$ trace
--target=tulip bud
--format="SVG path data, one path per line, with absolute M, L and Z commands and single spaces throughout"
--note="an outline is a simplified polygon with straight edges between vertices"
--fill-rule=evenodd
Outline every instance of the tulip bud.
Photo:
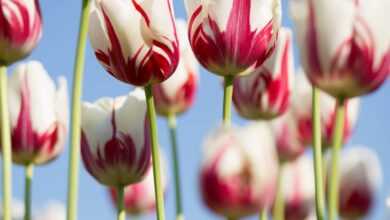
M 184 20 L 177 19 L 177 33 L 180 40 L 180 59 L 178 67 L 173 75 L 169 79 L 162 83 L 153 86 L 153 92 L 157 113 L 164 116 L 171 114 L 179 114 L 185 112 L 193 103 L 198 84 L 198 64 L 194 56 L 188 41 L 186 24 Z
M 311 159 L 307 156 L 304 155 L 295 161 L 290 164 L 288 164 L 284 167 L 282 176 L 283 182 L 282 184 L 285 201 L 285 220 L 301 220 L 309 218 L 311 213 L 314 208 L 315 200 L 315 191 L 314 176 L 313 163 Z
M 364 95 L 374 91 L 385 81 L 390 70 L 390 30 L 388 27 L 388 22 L 390 18 L 388 11 L 390 4 L 388 0 L 379 0 L 375 1 L 369 0 L 350 1 L 326 0 L 292 0 L 291 3 L 291 14 L 296 26 L 298 42 L 301 50 L 301 59 L 308 77 L 313 84 L 327 93 L 338 98 L 349 98 Z
M 169 78 L 173 73 L 177 66 L 179 58 L 179 48 L 171 0 L 163 0 L 157 1 L 149 0 L 141 1 L 105 0 L 94 0 L 90 16 L 89 36 L 97 58 L 107 71 L 113 76 L 120 81 L 138 86 L 145 86 L 151 84 L 159 83 Z
M 8 65 L 20 60 L 29 55 L 36 46 L 41 37 L 42 27 L 42 21 L 39 3 L 37 0 L 25 0 L 21 1 L 15 0 L 2 0 L 0 3 L 0 65 Z
M 145 179 L 138 183 L 130 185 L 125 188 L 124 195 L 125 208 L 127 213 L 133 215 L 137 215 L 146 214 L 154 211 L 156 206 L 154 186 L 153 169 L 149 169 L 146 175 Z M 167 181 L 165 165 L 165 160 L 161 160 L 164 163 L 161 163 L 162 167 L 161 172 L 162 170 L 162 187 L 165 192 L 167 189 Z M 115 205 L 117 204 L 117 190 L 111 187 L 110 191 L 110 196 L 112 200 Z M 160 157 L 162 159 L 165 157 Z
M 289 106 L 291 89 L 293 85 L 292 81 L 294 73 L 293 72 L 294 67 L 292 45 L 292 34 L 289 28 L 282 28 L 279 33 L 278 42 L 277 40 L 275 51 L 272 56 L 253 72 L 241 77 L 236 78 L 234 82 L 234 88 L 233 99 L 236 109 L 241 116 L 248 119 L 272 119 L 285 113 Z
M 280 6 L 277 0 L 208 0 L 204 1 L 194 0 L 185 0 L 189 22 L 189 39 L 195 55 L 199 61 L 205 68 L 214 73 L 222 76 L 237 75 L 243 72 L 253 66 L 259 66 L 272 54 L 280 24 Z
M 205 156 L 201 171 L 200 183 L 203 200 L 210 209 L 219 214 L 234 219 L 245 217 L 259 212 L 260 209 L 268 208 L 271 204 L 275 195 L 275 187 L 278 169 L 278 163 L 273 138 L 268 126 L 262 123 L 251 125 L 247 127 L 239 129 L 222 127 L 207 138 L 205 145 Z
M 293 114 L 297 121 L 299 136 L 300 140 L 307 145 L 312 144 L 312 87 L 307 80 L 303 73 L 297 75 L 295 92 L 293 96 L 292 107 Z M 335 99 L 325 93 L 321 93 L 320 96 L 321 122 L 322 128 L 323 146 L 328 147 L 332 142 L 333 134 L 335 130 L 335 120 L 337 103 Z M 346 101 L 346 106 L 343 137 L 344 144 L 349 139 L 357 120 L 360 100 L 356 98 Z
M 296 118 L 294 116 L 291 111 L 289 111 L 279 118 L 271 122 L 271 126 L 276 140 L 276 148 L 278 153 L 278 157 L 281 162 L 293 161 L 299 157 L 304 153 L 306 148 L 306 144 L 301 140 Z
M 339 212 L 341 217 L 347 219 L 361 219 L 368 215 L 374 204 L 375 199 L 375 195 L 379 189 L 382 182 L 382 172 L 379 160 L 377 154 L 369 148 L 361 147 L 356 147 L 345 150 L 341 156 L 343 158 L 340 162 L 340 177 L 339 200 Z M 328 167 L 330 168 L 330 162 Z
M 113 187 L 120 186 L 124 186 L 138 182 L 142 180 L 149 168 L 151 163 L 151 148 L 149 128 L 146 113 L 146 103 L 144 94 L 142 89 L 137 89 L 126 96 L 111 98 L 103 98 L 94 103 L 84 103 L 82 109 L 82 127 L 81 150 L 82 158 L 87 171 L 99 182 L 104 185 Z
M 48 163 L 56 158 L 63 151 L 68 127 L 68 113 L 67 84 L 65 78 L 60 78 L 57 90 L 54 83 L 42 65 L 42 64 L 36 61 L 31 61 L 27 63 L 18 65 L 9 79 L 8 88 L 8 98 L 10 119 L 12 148 L 12 159 L 14 163 L 22 165 L 34 164 L 36 165 Z

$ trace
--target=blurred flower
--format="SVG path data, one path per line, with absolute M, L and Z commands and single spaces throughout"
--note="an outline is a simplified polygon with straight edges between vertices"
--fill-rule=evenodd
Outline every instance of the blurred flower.
M 276 140 L 276 147 L 278 154 L 279 160 L 282 162 L 293 161 L 303 154 L 307 146 L 301 139 L 296 118 L 293 116 L 292 111 L 288 111 L 288 112 L 279 118 L 276 119 L 271 122 L 271 126 Z
M 24 209 L 24 205 L 22 201 L 15 199 L 12 202 L 11 219 L 14 220 L 22 220 L 24 217 L 24 213 L 25 213 Z M 0 219 L 3 219 L 3 206 L 0 202 Z
M 42 29 L 42 21 L 39 3 L 37 0 L 2 0 L 0 3 L 0 64 L 4 65 L 8 65 L 22 59 L 31 53 L 31 52 L 36 46 L 41 37 Z
M 54 83 L 42 65 L 42 64 L 36 61 L 30 61 L 30 62 L 18 65 L 9 79 L 8 88 L 8 96 L 12 141 L 12 156 L 13 162 L 21 165 L 36 164 L 44 164 L 53 160 L 63 151 L 68 127 L 68 113 L 67 84 L 65 78 L 60 77 L 57 90 Z
M 165 116 L 171 113 L 179 114 L 186 111 L 193 103 L 198 85 L 198 74 L 199 68 L 188 41 L 187 29 L 185 21 L 177 18 L 177 33 L 180 40 L 180 61 L 175 73 L 167 80 L 160 84 L 153 85 L 153 93 L 155 100 L 156 109 L 159 114 Z
M 384 81 L 390 71 L 390 30 L 388 27 L 390 2 L 387 0 L 380 0 L 374 1 L 370 0 L 350 1 L 328 0 L 292 0 L 291 3 L 291 14 L 296 26 L 298 42 L 301 49 L 302 61 L 306 72 L 311 82 L 316 86 L 335 97 L 342 98 L 348 98 L 363 95 L 371 92 L 378 88 Z
M 249 68 L 255 65 L 260 66 L 272 53 L 280 24 L 281 15 L 279 1 L 274 0 L 185 0 L 189 21 L 189 36 L 191 45 L 195 55 L 199 61 L 205 68 L 214 73 L 223 76 L 240 74 Z
M 82 127 L 81 150 L 82 158 L 87 171 L 99 182 L 104 185 L 113 187 L 122 185 L 122 186 L 138 182 L 142 180 L 149 168 L 151 163 L 151 150 L 149 138 L 149 128 L 146 113 L 146 103 L 144 94 L 141 89 L 137 89 L 126 96 L 111 98 L 103 98 L 94 103 L 84 103 L 82 109 Z
M 313 163 L 311 159 L 307 156 L 304 155 L 295 161 L 291 163 L 286 165 L 283 170 L 283 181 L 282 185 L 284 193 L 285 203 L 285 220 L 301 220 L 309 218 L 311 213 L 314 208 L 315 200 L 315 191 L 314 176 Z
M 277 40 L 275 51 L 267 61 L 253 72 L 248 75 L 236 78 L 234 82 L 234 87 L 233 100 L 238 113 L 243 117 L 249 119 L 272 119 L 285 113 L 289 106 L 291 89 L 293 85 L 294 66 L 292 46 L 292 34 L 289 28 L 282 28 L 279 33 L 278 42 Z
M 39 210 L 38 215 L 33 218 L 35 220 L 65 220 L 66 218 L 66 210 L 64 204 L 63 204 L 59 202 L 51 202 L 47 204 L 46 205 L 42 210 Z
M 304 74 L 301 73 L 296 76 L 296 86 L 292 100 L 292 113 L 297 121 L 297 127 L 299 135 L 299 139 L 306 145 L 312 144 L 312 87 L 307 80 Z M 321 121 L 322 128 L 323 146 L 328 148 L 332 141 L 333 133 L 335 129 L 336 102 L 335 99 L 322 92 L 320 95 Z M 344 143 L 348 140 L 355 126 L 357 120 L 360 100 L 356 98 L 347 101 L 346 104 L 344 134 Z
M 155 211 L 155 193 L 154 188 L 153 169 L 149 169 L 145 178 L 141 182 L 127 186 L 124 193 L 125 208 L 127 213 L 134 215 L 139 215 L 144 214 Z M 166 166 L 165 168 L 166 163 L 163 156 L 161 158 L 162 166 L 161 170 L 162 180 L 161 178 L 163 190 L 166 191 L 167 189 L 167 183 Z M 116 206 L 117 195 L 116 190 L 112 188 L 110 191 L 110 195 L 113 202 Z
M 92 47 L 94 48 L 96 57 L 111 75 L 121 81 L 138 86 L 144 86 L 161 82 L 169 78 L 176 68 L 179 60 L 179 49 L 178 40 L 176 34 L 175 22 L 171 0 L 163 0 L 155 1 L 151 0 L 137 1 L 109 0 L 94 0 L 90 16 L 90 26 L 89 31 Z
M 382 173 L 380 163 L 376 153 L 370 149 L 365 147 L 355 147 L 344 150 L 341 156 L 340 167 L 339 211 L 341 217 L 348 219 L 360 219 L 366 216 L 374 205 L 375 195 L 379 189 L 382 182 Z M 328 166 L 330 169 L 330 162 Z
M 215 212 L 221 215 L 232 218 L 239 218 L 258 213 L 260 209 L 269 207 L 274 199 L 275 193 L 275 187 L 278 169 L 278 163 L 273 139 L 268 125 L 261 123 L 256 123 L 244 128 L 237 129 L 223 127 L 218 130 L 208 137 L 204 145 L 205 151 L 204 160 L 202 166 L 200 182 L 203 199 L 207 206 Z

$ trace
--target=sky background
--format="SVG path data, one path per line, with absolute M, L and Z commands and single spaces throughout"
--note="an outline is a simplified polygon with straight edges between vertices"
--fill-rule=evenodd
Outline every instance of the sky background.
M 219 78 L 202 69 L 200 75 L 200 86 L 194 107 L 187 113 L 178 119 L 180 157 L 185 213 L 188 220 L 209 220 L 221 218 L 211 213 L 203 204 L 199 192 L 198 176 L 200 164 L 202 159 L 202 144 L 204 137 L 218 125 L 222 114 L 222 91 Z M 44 20 L 44 32 L 42 40 L 38 47 L 28 59 L 41 61 L 54 79 L 63 74 L 68 80 L 70 93 L 75 50 L 81 4 L 81 0 L 43 0 L 41 4 Z M 390 153 L 390 126 L 388 115 L 390 104 L 388 95 L 390 91 L 390 85 L 388 81 L 381 89 L 374 94 L 363 98 L 358 124 L 352 139 L 347 145 L 366 145 L 377 151 L 380 157 L 384 173 L 384 183 L 375 209 L 370 219 L 375 220 L 390 219 L 385 217 L 384 201 L 386 196 L 390 193 L 390 174 L 385 168 L 390 166 L 390 161 L 388 157 Z M 50 201 L 58 201 L 66 203 L 68 153 L 69 145 L 63 153 L 56 161 L 46 166 L 35 168 L 33 187 L 33 209 L 37 210 Z M 79 220 L 106 220 L 115 218 L 115 213 L 105 188 L 97 183 L 85 170 L 80 162 L 79 205 Z M 127 85 L 122 83 L 109 76 L 96 60 L 89 44 L 86 51 L 86 62 L 83 100 L 92 101 L 104 96 L 117 96 L 126 94 L 132 89 Z M 13 165 L 13 194 L 15 198 L 23 199 L 24 180 L 23 168 Z M 159 130 L 160 142 L 169 160 L 170 146 L 167 130 L 166 120 L 159 118 Z M 170 184 L 166 200 L 166 215 L 168 220 L 174 219 L 174 186 Z M 185 18 L 186 16 L 182 0 L 174 0 L 175 10 L 177 17 Z M 286 9 L 287 1 L 283 0 L 283 24 L 287 26 L 292 25 Z M 243 124 L 247 122 L 239 119 L 234 111 L 232 120 L 237 124 Z M 154 215 L 152 215 L 142 219 L 155 219 Z M 248 219 L 258 219 L 254 217 Z

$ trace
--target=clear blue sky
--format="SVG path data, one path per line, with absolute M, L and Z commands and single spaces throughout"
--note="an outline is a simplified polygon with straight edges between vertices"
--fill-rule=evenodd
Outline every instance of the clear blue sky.
M 195 105 L 189 112 L 179 119 L 179 129 L 180 161 L 182 165 L 182 177 L 184 197 L 184 207 L 188 220 L 205 220 L 220 219 L 208 211 L 202 204 L 198 190 L 198 177 L 201 158 L 201 143 L 209 131 L 216 127 L 221 117 L 221 109 L 222 93 L 220 81 L 217 77 L 202 70 L 200 88 Z M 64 74 L 71 84 L 79 16 L 81 4 L 81 0 L 41 0 L 44 20 L 44 31 L 43 38 L 39 46 L 29 58 L 41 60 L 53 78 Z M 381 158 L 383 168 L 390 166 L 390 161 L 388 157 L 390 153 L 390 121 L 388 117 L 390 105 L 389 96 L 384 95 L 390 92 L 390 85 L 388 81 L 378 92 L 363 99 L 360 117 L 357 128 L 349 145 L 360 144 L 369 146 L 376 150 Z M 67 166 L 68 160 L 68 145 L 60 158 L 47 166 L 36 169 L 33 187 L 33 207 L 40 207 L 49 200 L 57 200 L 66 202 Z M 92 179 L 81 164 L 80 169 L 79 220 L 103 220 L 114 219 L 115 215 L 105 189 Z M 125 94 L 130 91 L 130 87 L 112 78 L 105 71 L 97 62 L 89 45 L 86 52 L 86 61 L 84 91 L 84 100 L 92 101 L 104 96 L 116 96 Z M 384 219 L 384 196 L 390 194 L 390 174 L 384 169 L 385 183 L 372 220 Z M 13 186 L 14 197 L 23 199 L 23 169 L 14 165 Z M 160 142 L 169 156 L 169 143 L 166 122 L 160 118 L 159 123 L 160 133 Z M 168 220 L 174 219 L 174 192 L 171 184 L 167 195 L 166 210 Z M 185 11 L 181 0 L 175 0 L 176 17 L 185 17 Z M 283 24 L 289 25 L 288 12 L 284 10 Z M 245 123 L 234 114 L 234 121 L 239 124 Z M 285 9 L 287 1 L 283 0 Z M 147 219 L 154 219 L 153 215 Z

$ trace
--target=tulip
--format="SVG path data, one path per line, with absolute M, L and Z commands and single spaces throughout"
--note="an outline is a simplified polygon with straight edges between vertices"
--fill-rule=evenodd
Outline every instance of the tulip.
M 342 154 L 342 158 L 340 165 L 339 205 L 339 212 L 341 217 L 345 219 L 360 219 L 365 218 L 373 207 L 376 196 L 375 195 L 379 190 L 382 180 L 382 173 L 380 163 L 377 154 L 369 148 L 363 147 L 356 147 L 345 150 Z
M 276 179 L 278 170 L 277 156 L 275 151 L 274 140 L 268 126 L 262 123 L 258 123 L 240 129 L 225 127 L 221 128 L 208 137 L 205 143 L 205 154 L 204 161 L 202 165 L 200 181 L 203 200 L 211 210 L 230 219 L 237 219 L 254 214 L 269 207 L 274 199 Z
M 295 161 L 289 164 L 284 167 L 282 175 L 283 181 L 282 185 L 284 197 L 285 213 L 285 220 L 300 220 L 309 218 L 314 207 L 315 192 L 313 163 L 311 159 L 307 156 L 303 155 Z
M 175 22 L 171 0 L 160 0 L 156 1 L 148 0 L 143 1 L 103 0 L 95 0 L 90 15 L 89 36 L 97 58 L 107 71 L 114 77 L 120 81 L 138 86 L 145 86 L 151 84 L 159 83 L 169 78 L 175 70 L 177 66 L 179 58 L 179 46 L 176 34 Z
M 32 164 L 38 165 L 47 163 L 55 159 L 62 151 L 64 147 L 68 125 L 68 113 L 67 84 L 65 78 L 60 78 L 57 90 L 54 83 L 44 68 L 42 64 L 36 61 L 30 61 L 30 62 L 18 65 L 9 79 L 8 91 L 9 109 L 11 128 L 12 152 L 12 158 L 14 163 L 26 166 Z
M 127 96 L 123 96 L 114 98 L 103 98 L 93 103 L 84 102 L 82 108 L 82 127 L 81 150 L 82 158 L 87 171 L 100 183 L 104 185 L 113 187 L 124 186 L 142 181 L 150 166 L 151 154 L 149 136 L 150 136 L 149 129 L 147 122 L 145 98 L 141 89 L 136 89 Z
M 8 86 L 8 100 L 11 130 L 12 154 L 12 159 L 14 163 L 25 166 L 25 210 L 25 219 L 30 220 L 31 214 L 31 188 L 33 172 L 33 166 L 45 164 L 50 162 L 57 158 L 64 148 L 68 126 L 68 113 L 67 84 L 64 78 L 59 78 L 59 85 L 57 91 L 54 83 L 44 68 L 42 64 L 36 61 L 31 61 L 27 63 L 18 65 L 9 79 Z
M 198 85 L 198 73 L 199 71 L 198 64 L 194 56 L 188 41 L 186 30 L 186 25 L 185 21 L 177 19 L 177 31 L 180 42 L 180 60 L 177 68 L 174 74 L 169 79 L 162 83 L 153 86 L 153 92 L 157 113 L 161 115 L 166 116 L 173 114 L 177 115 L 186 111 L 192 106 Z
M 36 46 L 41 37 L 42 31 L 42 20 L 39 2 L 36 0 L 25 0 L 21 1 L 17 0 L 4 0 L 0 2 L 0 64 L 5 65 L 11 64 L 28 56 Z
M 290 96 L 294 72 L 293 71 L 294 67 L 292 45 L 292 34 L 289 28 L 282 28 L 279 33 L 278 42 L 277 40 L 275 51 L 271 57 L 262 65 L 248 75 L 240 77 L 235 79 L 234 84 L 233 100 L 238 113 L 243 117 L 249 119 L 273 119 L 285 113 L 289 106 L 290 102 Z
M 1 131 L 2 159 L 2 182 L 3 198 L 4 220 L 11 220 L 12 179 L 11 164 L 12 159 L 11 150 L 10 125 L 8 112 L 7 87 L 7 66 L 29 55 L 38 42 L 41 37 L 42 27 L 41 15 L 38 0 L 2 0 L 0 3 L 0 110 L 1 114 L 0 119 L 2 129 Z
M 291 14 L 296 26 L 298 42 L 301 50 L 302 60 L 307 74 L 311 82 L 316 86 L 332 96 L 339 98 L 349 98 L 364 95 L 374 91 L 385 81 L 390 70 L 390 32 L 387 22 L 390 18 L 388 11 L 390 6 L 389 1 L 385 0 L 372 1 L 368 0 L 355 1 L 321 0 L 295 0 L 291 2 Z M 334 30 L 338 30 L 336 34 Z
M 231 103 L 233 92 L 233 85 L 234 77 L 260 65 L 271 55 L 274 49 L 280 24 L 280 0 L 185 0 L 189 22 L 189 26 L 188 30 L 189 40 L 195 55 L 200 63 L 211 72 L 224 77 L 223 119 L 225 125 L 229 126 L 231 122 Z
M 277 1 L 269 0 L 208 0 L 204 1 L 194 0 L 185 0 L 189 22 L 189 29 L 188 33 L 191 45 L 196 56 L 199 61 L 205 68 L 214 73 L 223 76 L 233 76 L 241 73 L 254 65 L 260 66 L 272 53 L 280 24 L 280 19 L 281 10 Z
M 297 121 L 297 127 L 300 140 L 307 145 L 312 144 L 312 105 L 312 90 L 310 85 L 304 74 L 301 73 L 297 75 L 295 92 L 292 99 L 292 112 Z M 319 101 L 321 109 L 321 129 L 324 147 L 329 147 L 332 142 L 332 138 L 335 131 L 335 120 L 337 105 L 336 101 L 331 97 L 324 93 L 321 93 Z M 344 143 L 348 141 L 356 123 L 359 111 L 359 106 L 360 100 L 356 97 L 355 99 L 351 99 L 346 102 L 346 112 L 344 113 L 345 119 L 345 124 L 343 134 L 343 141 Z
M 291 110 L 279 118 L 271 122 L 271 126 L 273 131 L 276 142 L 276 147 L 278 154 L 279 161 L 283 163 L 289 161 L 293 161 L 299 157 L 304 153 L 306 148 L 306 144 L 301 140 L 297 122 L 297 121 Z
M 156 206 L 153 177 L 153 172 L 150 168 L 145 177 L 141 182 L 126 186 L 124 193 L 125 207 L 127 213 L 133 215 L 137 215 L 146 214 L 154 211 Z M 164 191 L 168 190 L 167 189 L 167 179 L 165 169 L 162 169 L 162 183 Z M 115 189 L 111 189 L 109 190 L 112 201 L 117 205 L 117 193 Z M 166 163 L 162 163 L 163 166 Z

